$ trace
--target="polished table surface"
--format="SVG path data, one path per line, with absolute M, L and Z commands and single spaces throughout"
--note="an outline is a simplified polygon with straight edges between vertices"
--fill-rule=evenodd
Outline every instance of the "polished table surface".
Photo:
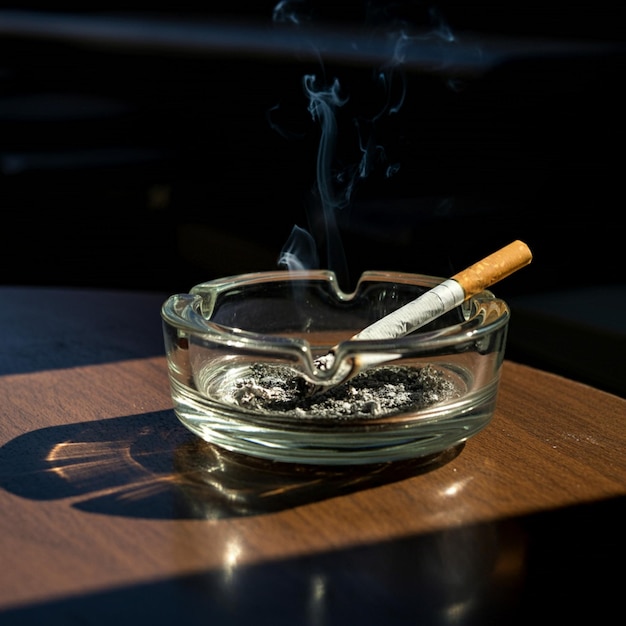
M 0 300 L 0 624 L 265 624 L 298 626 L 336 624 L 509 624 L 588 617 L 601 624 L 621 612 L 626 551 L 626 400 L 552 374 L 505 361 L 496 415 L 490 425 L 466 444 L 427 463 L 414 461 L 349 468 L 319 468 L 284 465 L 238 457 L 200 441 L 180 424 L 173 413 L 163 351 L 159 309 L 167 294 L 2 286 Z

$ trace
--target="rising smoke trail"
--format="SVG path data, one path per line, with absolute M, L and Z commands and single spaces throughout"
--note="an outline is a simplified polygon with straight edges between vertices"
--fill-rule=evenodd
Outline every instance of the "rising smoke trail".
M 320 57 L 320 74 L 306 74 L 303 78 L 303 88 L 308 101 L 308 110 L 313 120 L 319 125 L 320 133 L 316 163 L 316 177 L 307 208 L 309 230 L 295 226 L 279 257 L 279 266 L 289 269 L 314 269 L 322 265 L 336 274 L 339 284 L 345 287 L 348 283 L 348 268 L 337 217 L 338 212 L 350 209 L 358 182 L 368 178 L 382 163 L 385 167 L 385 176 L 392 177 L 398 170 L 400 164 L 388 162 L 384 147 L 376 139 L 378 125 L 384 117 L 398 113 L 404 103 L 406 87 L 402 72 L 408 50 L 415 40 L 395 21 L 386 34 L 391 42 L 389 58 L 376 70 L 375 79 L 378 94 L 383 89 L 384 102 L 377 111 L 366 116 L 354 116 L 352 128 L 356 130 L 356 149 L 361 158 L 349 163 L 339 163 L 336 153 L 338 135 L 346 130 L 338 127 L 337 114 L 350 100 L 348 85 L 340 83 L 339 79 L 325 80 L 326 72 Z M 274 8 L 273 21 L 298 27 L 312 19 L 311 7 L 303 0 L 283 0 Z M 424 38 L 437 38 L 444 45 L 452 45 L 455 39 L 435 12 L 430 15 L 435 26 Z M 288 135 L 277 128 L 284 136 Z

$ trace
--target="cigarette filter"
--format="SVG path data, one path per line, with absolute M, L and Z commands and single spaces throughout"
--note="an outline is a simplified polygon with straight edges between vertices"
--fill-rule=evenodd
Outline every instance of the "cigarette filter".
M 392 313 L 378 320 L 355 335 L 352 339 L 389 339 L 403 336 L 422 326 L 464 302 L 471 297 L 530 263 L 532 259 L 532 253 L 526 244 L 518 240 L 511 243 L 456 274 Z

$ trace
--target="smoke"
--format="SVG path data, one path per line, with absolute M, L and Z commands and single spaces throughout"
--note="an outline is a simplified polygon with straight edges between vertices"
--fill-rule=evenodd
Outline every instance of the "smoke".
M 318 58 L 319 72 L 305 74 L 302 79 L 302 89 L 308 103 L 308 111 L 319 133 L 314 184 L 306 207 L 308 226 L 295 225 L 279 256 L 278 266 L 289 270 L 324 268 L 334 271 L 340 284 L 345 285 L 349 283 L 348 269 L 338 219 L 339 213 L 349 211 L 359 184 L 378 170 L 388 179 L 400 170 L 400 163 L 389 161 L 385 148 L 378 139 L 378 129 L 385 119 L 398 113 L 405 102 L 406 84 L 403 68 L 408 51 L 415 45 L 416 37 L 409 34 L 403 16 L 389 15 L 389 5 L 383 3 L 379 6 L 368 4 L 369 14 L 363 17 L 363 25 L 379 38 L 381 27 L 389 43 L 389 57 L 372 70 L 370 83 L 365 94 L 359 94 L 359 86 L 334 76 L 328 77 L 321 54 Z M 296 29 L 320 16 L 306 0 L 282 0 L 274 8 L 273 21 Z M 435 38 L 444 45 L 454 44 L 454 37 L 436 11 L 429 11 L 429 33 L 416 38 Z M 272 116 L 268 116 L 271 126 L 284 137 L 294 137 L 293 133 L 272 121 Z M 337 151 L 340 140 L 342 152 Z M 344 111 L 349 104 L 350 111 Z
M 315 241 L 309 232 L 298 225 L 294 225 L 288 240 L 281 251 L 279 265 L 290 270 L 303 270 L 315 268 L 319 267 L 319 261 Z
M 312 8 L 306 0 L 282 0 L 274 7 L 272 16 L 274 22 L 279 23 L 293 24 L 298 25 L 310 20 L 312 15 Z

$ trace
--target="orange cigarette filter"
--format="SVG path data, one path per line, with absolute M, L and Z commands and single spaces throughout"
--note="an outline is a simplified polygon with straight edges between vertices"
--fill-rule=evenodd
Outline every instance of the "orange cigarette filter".
M 532 260 L 532 254 L 528 246 L 520 240 L 516 240 L 451 277 L 462 286 L 467 299 L 505 278 L 516 271 L 529 264 Z

